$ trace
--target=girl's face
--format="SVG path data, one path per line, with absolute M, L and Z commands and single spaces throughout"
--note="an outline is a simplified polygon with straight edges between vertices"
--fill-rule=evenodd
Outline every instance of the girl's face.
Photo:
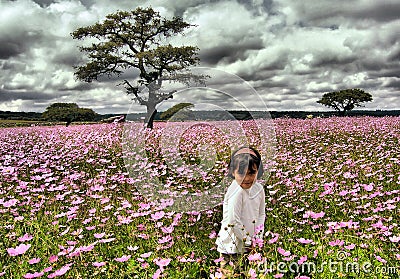
M 237 183 L 244 189 L 248 189 L 252 187 L 256 180 L 258 171 L 256 169 L 251 172 L 248 169 L 246 174 L 240 174 L 237 167 L 237 169 L 233 172 L 233 175 Z

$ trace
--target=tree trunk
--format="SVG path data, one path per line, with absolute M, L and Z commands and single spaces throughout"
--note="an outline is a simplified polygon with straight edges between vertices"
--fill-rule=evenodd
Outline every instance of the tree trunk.
M 147 125 L 146 123 L 147 128 L 153 129 L 153 125 L 155 114 L 156 116 L 157 110 L 155 109 L 151 112 L 152 111 L 148 112 L 150 111 L 147 112 L 146 121 Z
M 156 114 L 157 110 L 156 109 L 157 102 L 156 95 L 155 91 L 154 91 L 150 89 L 149 92 L 149 96 L 148 100 L 146 104 L 147 110 L 145 121 L 147 125 L 147 128 L 153 129 L 153 124 L 154 118 Z

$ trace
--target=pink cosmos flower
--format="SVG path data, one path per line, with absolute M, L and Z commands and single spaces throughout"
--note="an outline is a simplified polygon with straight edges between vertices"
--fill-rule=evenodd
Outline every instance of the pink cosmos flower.
M 139 247 L 137 246 L 129 246 L 126 248 L 130 251 L 135 251 L 139 249 Z
M 305 256 L 301 256 L 299 260 L 298 259 L 298 264 L 301 265 L 305 262 L 306 262 L 308 258 L 305 254 Z
M 49 257 L 49 262 L 52 263 L 56 262 L 58 260 L 58 256 L 57 255 L 53 255 Z
M 101 192 L 104 191 L 105 188 L 101 185 L 95 185 L 91 187 L 90 190 L 94 192 L 97 191 Z
M 257 247 L 262 248 L 264 246 L 264 242 L 263 239 L 259 238 L 253 238 L 252 240 L 252 244 Z
M 113 241 L 117 238 L 109 238 L 107 239 L 102 239 L 98 242 L 103 243 L 108 243 Z
M 50 266 L 46 268 L 42 271 L 44 272 L 48 272 L 52 270 L 53 269 L 52 266 Z
M 165 236 L 159 239 L 158 242 L 160 244 L 162 244 L 167 243 L 172 241 L 172 237 L 170 235 L 166 235 L 168 236 Z
M 260 261 L 262 258 L 260 253 L 254 253 L 256 254 L 252 254 L 248 255 L 248 260 L 251 261 Z
M 325 212 L 321 212 L 317 213 L 311 212 L 310 214 L 311 218 L 316 219 L 322 218 L 325 214 Z
M 400 241 L 400 235 L 398 236 L 389 237 L 389 240 L 394 243 L 396 243 Z
M 369 185 L 365 184 L 363 185 L 364 189 L 364 190 L 369 192 L 373 190 L 373 185 L 374 187 L 373 183 L 372 183 L 368 184 Z
M 281 278 L 285 275 L 281 273 L 277 274 L 276 275 L 275 273 L 274 278 Z
M 290 251 L 286 251 L 282 248 L 280 247 L 277 249 L 278 253 L 279 253 L 284 256 L 286 257 L 292 254 L 291 253 Z
M 318 250 L 315 250 L 313 253 L 313 257 L 316 258 L 318 254 Z
M 355 244 L 351 243 L 353 244 L 351 244 L 343 247 L 349 250 L 351 250 L 355 248 Z
M 309 239 L 300 238 L 296 240 L 299 241 L 297 242 L 304 244 L 308 244 L 313 243 L 313 240 Z
M 10 207 L 12 207 L 16 205 L 18 201 L 17 199 L 10 199 L 12 200 L 8 200 L 8 201 L 3 203 L 3 206 L 7 208 Z
M 169 234 L 173 232 L 174 231 L 174 227 L 173 226 L 169 226 L 167 227 L 163 227 L 161 228 L 163 233 L 165 233 Z
M 329 242 L 329 245 L 332 246 L 342 246 L 344 245 L 344 241 L 342 240 L 337 239 L 337 240 Z
M 295 257 L 295 255 L 291 255 L 291 256 L 281 258 L 285 261 L 292 261 Z
M 118 262 L 124 262 L 128 261 L 131 257 L 131 255 L 123 255 L 123 256 L 119 258 L 117 258 L 113 259 Z
M 248 274 L 250 277 L 248 278 L 253 279 L 257 278 L 257 274 L 255 270 L 252 268 L 250 268 L 248 272 Z
M 64 266 L 57 270 L 53 273 L 49 275 L 48 274 L 48 278 L 53 278 L 61 276 L 65 274 L 70 268 L 70 265 L 72 264 L 68 264 Z
M 165 212 L 163 211 L 159 211 L 153 214 L 151 214 L 152 219 L 155 221 L 161 219 L 165 216 Z
M 33 258 L 27 262 L 32 265 L 33 264 L 39 263 L 41 259 L 39 258 Z
M 5 166 L 7 167 L 3 167 L 2 172 L 3 175 L 10 175 L 14 173 L 15 172 L 15 168 L 10 166 Z
M 161 269 L 157 269 L 157 271 L 153 274 L 152 279 L 156 279 L 160 278 L 161 274 L 162 274 L 162 270 Z
M 105 263 L 107 262 L 94 262 L 91 264 L 95 267 L 101 267 L 107 264 Z
M 212 239 L 216 238 L 217 234 L 214 230 L 210 232 L 212 233 L 209 234 L 209 238 Z
M 378 222 L 371 225 L 372 227 L 381 229 L 382 230 L 387 230 L 388 228 L 383 224 L 382 220 L 378 220 Z
M 140 257 L 145 258 L 151 257 L 149 256 L 153 253 L 151 252 L 146 252 L 148 253 L 144 253 L 140 255 Z
M 387 262 L 386 260 L 377 255 L 375 255 L 375 258 L 380 262 L 384 264 L 388 263 Z
M 100 239 L 98 238 L 102 238 L 107 234 L 103 233 L 96 233 L 95 232 L 94 237 Z
M 26 273 L 23 277 L 26 279 L 36 278 L 40 277 L 44 275 L 44 272 L 37 272 L 33 273 Z
M 210 275 L 211 279 L 219 279 L 224 277 L 223 273 L 219 272 L 214 273 L 216 274 L 212 274 Z
M 30 244 L 24 245 L 26 244 L 21 244 L 15 248 L 7 248 L 7 251 L 10 256 L 15 256 L 23 254 L 32 246 Z
M 33 238 L 33 236 L 28 234 L 26 234 L 23 236 L 18 238 L 18 241 L 22 242 L 29 241 Z
M 167 258 L 165 259 L 159 258 L 157 258 L 152 261 L 162 269 L 167 266 L 168 266 L 171 260 L 172 259 Z
M 267 242 L 270 244 L 273 244 L 274 243 L 278 240 L 279 236 L 279 234 L 272 234 L 275 236 Z

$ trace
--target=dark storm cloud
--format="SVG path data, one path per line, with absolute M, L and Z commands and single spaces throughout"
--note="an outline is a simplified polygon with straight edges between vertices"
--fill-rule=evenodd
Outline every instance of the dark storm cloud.
M 249 53 L 247 52 L 250 50 L 257 50 L 263 48 L 263 41 L 259 38 L 254 38 L 247 41 L 229 44 L 221 44 L 215 47 L 208 49 L 201 49 L 199 56 L 202 63 L 207 64 L 215 65 L 221 62 L 229 64 L 238 60 L 243 60 L 247 58 Z
M 42 7 L 45 7 L 43 8 L 50 6 L 51 4 L 59 2 L 58 0 L 31 0 L 36 3 Z M 91 7 L 95 2 L 95 0 L 80 0 L 80 1 L 83 5 L 87 7 Z
M 399 19 L 400 11 L 400 2 L 398 1 L 389 2 L 383 1 L 373 1 L 369 7 L 357 9 L 349 10 L 344 13 L 347 14 L 357 19 L 362 18 L 366 18 L 375 20 L 381 22 L 385 22 Z
M 256 4 L 255 1 L 243 0 L 238 0 L 238 4 L 239 3 L 243 5 L 248 9 L 252 11 L 257 15 L 265 15 L 266 12 L 268 14 L 273 12 L 273 6 L 274 8 L 273 1 L 274 0 L 262 0 L 260 3 L 258 0 Z
M 371 21 L 382 22 L 387 22 L 399 19 L 400 9 L 400 2 L 396 0 L 382 1 L 368 1 L 358 0 L 352 1 L 342 0 L 338 0 L 334 2 L 328 1 L 321 1 L 305 0 L 296 2 L 288 1 L 282 1 L 286 5 L 290 5 L 293 10 L 296 14 L 297 23 L 303 26 L 311 26 L 315 24 L 326 27 L 336 27 L 342 24 L 347 24 L 351 20 L 352 22 L 367 23 L 371 24 Z
M 46 7 L 53 3 L 57 2 L 53 0 L 33 0 L 34 2 L 38 4 L 42 7 Z
M 391 63 L 392 62 L 398 62 L 396 63 L 400 62 L 400 43 L 398 44 L 397 45 L 397 49 L 395 49 L 390 53 L 389 54 L 387 57 L 387 62 Z
M 400 78 L 400 71 L 399 67 L 394 67 L 391 69 L 386 69 L 374 72 L 370 72 L 369 75 L 370 78 L 374 79 L 383 77 L 387 77 L 391 78 L 392 77 L 396 78 Z
M 77 83 L 75 86 L 67 88 L 59 88 L 60 91 L 87 91 L 96 88 L 97 85 L 93 83 L 85 83 L 81 82 L 83 83 Z
M 0 89 L 0 102 L 3 102 L 15 100 L 28 100 L 41 101 L 45 101 L 49 99 L 49 94 L 45 94 L 40 92 L 21 92 L 10 90 L 6 90 Z
M 15 72 L 22 71 L 26 69 L 26 64 L 18 62 L 5 60 L 1 61 L 0 59 L 0 69 L 4 71 L 8 71 Z
M 81 54 L 80 54 L 76 51 L 71 51 L 71 49 L 63 51 L 60 52 L 57 52 L 53 58 L 52 61 L 54 64 L 59 64 L 67 66 L 70 66 L 71 68 L 75 66 L 83 63 L 84 61 Z
M 313 67 L 327 67 L 340 65 L 344 65 L 355 62 L 357 58 L 358 57 L 354 54 L 344 55 L 342 54 L 334 53 L 318 52 L 313 55 L 313 58 L 310 64 Z
M 42 34 L 35 30 L 22 30 L 17 27 L 14 29 L 0 30 L 0 59 L 8 59 L 12 57 L 17 56 L 25 52 L 43 38 Z
M 214 67 L 240 77 L 247 81 L 269 102 L 268 106 L 273 110 L 302 109 L 316 110 L 325 108 L 315 103 L 325 92 L 358 87 L 374 94 L 374 102 L 368 104 L 368 108 L 399 108 L 400 39 L 398 35 L 400 4 L 399 0 L 375 1 L 371 0 L 339 1 L 245 0 L 187 0 L 167 1 L 161 0 L 119 1 L 97 0 L 17 0 L 12 2 L 0 0 L 2 5 L 0 12 L 0 92 L 0 109 L 9 108 L 16 110 L 31 108 L 42 112 L 52 101 L 76 102 L 83 107 L 91 107 L 100 113 L 124 113 L 130 105 L 130 97 L 126 95 L 122 86 L 115 86 L 125 79 L 133 80 L 138 77 L 138 71 L 128 71 L 119 77 L 101 77 L 98 82 L 88 83 L 75 80 L 73 66 L 82 65 L 85 60 L 78 48 L 82 41 L 73 40 L 69 34 L 76 28 L 89 25 L 102 20 L 106 14 L 121 10 L 132 10 L 137 6 L 151 6 L 167 17 L 182 16 L 184 20 L 196 25 L 187 32 L 187 36 L 179 37 L 174 43 L 198 46 L 202 66 Z M 223 100 L 212 100 L 210 95 L 210 102 L 223 102 Z M 38 101 L 31 96 L 38 94 Z M 238 97 L 247 97 L 239 92 Z M 138 111 L 146 108 L 136 107 Z
M 186 10 L 190 8 L 196 7 L 199 5 L 210 4 L 215 3 L 220 1 L 218 0 L 205 0 L 207 1 L 201 0 L 178 0 L 176 1 L 172 1 L 169 3 L 163 3 L 163 6 L 167 7 L 173 11 L 173 15 L 178 17 L 182 17 Z M 164 1 L 159 1 L 162 2 Z
M 396 91 L 400 91 L 400 79 L 395 79 L 397 80 L 392 80 L 388 82 L 385 86 L 387 88 L 392 88 L 396 90 Z M 399 93 L 397 92 L 395 93 L 391 93 L 394 95 L 398 96 Z

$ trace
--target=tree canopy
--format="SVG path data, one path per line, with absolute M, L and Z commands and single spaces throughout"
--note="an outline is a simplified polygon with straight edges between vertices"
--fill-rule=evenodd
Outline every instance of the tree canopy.
M 151 8 L 139 8 L 132 11 L 120 11 L 107 15 L 105 20 L 90 26 L 79 28 L 72 33 L 73 39 L 90 39 L 91 45 L 79 47 L 81 51 L 87 54 L 87 63 L 76 68 L 75 76 L 80 80 L 87 82 L 91 82 L 102 76 L 118 76 L 133 68 L 139 70 L 139 76 L 134 84 L 131 80 L 126 79 L 122 82 L 128 94 L 132 94 L 135 100 L 140 104 L 146 106 L 147 110 L 146 122 L 151 129 L 156 105 L 171 96 L 172 92 L 162 92 L 158 90 L 161 86 L 160 80 L 175 79 L 180 75 L 182 80 L 191 76 L 185 70 L 189 67 L 195 65 L 199 62 L 198 53 L 198 48 L 194 46 L 174 46 L 165 42 L 170 38 L 184 33 L 184 31 L 192 26 L 178 17 L 167 19 Z M 141 95 L 140 86 L 146 86 L 148 90 L 145 97 Z
M 61 121 L 66 122 L 67 127 L 71 122 L 76 121 L 94 121 L 97 115 L 92 109 L 85 108 L 81 108 L 75 103 L 54 103 L 47 107 L 45 112 L 44 112 L 41 117 L 49 121 Z
M 347 89 L 333 92 L 325 93 L 320 100 L 316 102 L 326 106 L 331 107 L 345 115 L 346 111 L 350 111 L 356 107 L 360 107 L 362 103 L 372 101 L 372 95 L 369 93 L 357 88 L 353 89 Z

